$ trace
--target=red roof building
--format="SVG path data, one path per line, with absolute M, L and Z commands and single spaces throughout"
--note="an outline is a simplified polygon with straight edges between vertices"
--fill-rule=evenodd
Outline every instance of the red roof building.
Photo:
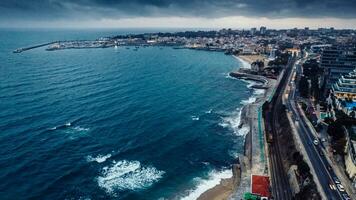
M 251 191 L 253 194 L 257 194 L 263 197 L 271 197 L 270 190 L 270 183 L 269 178 L 268 176 L 252 175 L 251 176 Z

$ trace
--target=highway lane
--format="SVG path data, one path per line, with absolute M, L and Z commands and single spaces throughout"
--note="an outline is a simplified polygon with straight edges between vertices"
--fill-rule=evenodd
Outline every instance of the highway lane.
M 332 200 L 343 199 L 341 194 L 338 190 L 334 190 L 329 187 L 330 182 L 336 186 L 335 179 L 336 175 L 330 167 L 324 155 L 319 152 L 322 152 L 319 146 L 315 146 L 313 143 L 314 138 L 313 137 L 308 126 L 305 118 L 302 114 L 300 108 L 296 105 L 295 101 L 296 95 L 296 88 L 294 84 L 291 84 L 291 92 L 289 93 L 287 105 L 288 109 L 292 112 L 292 118 L 296 121 L 296 125 L 297 131 L 302 141 L 303 145 L 312 164 L 318 179 L 328 199 Z M 295 70 L 293 67 L 293 74 Z M 298 69 L 301 66 L 297 66 Z M 301 70 L 297 70 L 298 73 Z
M 296 124 L 297 132 L 298 132 L 301 139 L 304 147 L 312 164 L 315 171 L 317 177 L 327 197 L 331 200 L 342 199 L 341 194 L 338 194 L 338 192 L 339 191 L 330 189 L 329 184 L 330 183 L 332 183 L 336 185 L 332 177 L 335 177 L 335 174 L 329 172 L 327 168 L 328 165 L 325 165 L 323 158 L 322 159 L 318 150 L 313 143 L 313 139 L 308 132 L 308 130 L 305 124 L 305 122 L 303 118 L 299 117 L 300 113 L 299 108 L 298 109 L 295 105 L 293 106 L 292 104 L 292 108 L 296 120 L 298 123 Z

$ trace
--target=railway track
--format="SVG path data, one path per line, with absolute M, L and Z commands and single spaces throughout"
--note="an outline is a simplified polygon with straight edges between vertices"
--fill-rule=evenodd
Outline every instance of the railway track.
M 278 140 L 278 129 L 279 125 L 278 118 L 278 112 L 282 106 L 281 99 L 287 84 L 288 77 L 290 76 L 292 67 L 294 65 L 295 59 L 293 56 L 289 61 L 287 66 L 278 85 L 274 95 L 272 99 L 268 105 L 268 109 L 265 114 L 266 128 L 271 136 L 268 137 L 273 138 L 269 142 L 269 151 L 271 172 L 272 192 L 274 199 L 281 200 L 287 200 L 292 199 L 292 194 L 287 175 L 285 171 L 283 166 L 283 162 L 279 146 L 281 145 Z

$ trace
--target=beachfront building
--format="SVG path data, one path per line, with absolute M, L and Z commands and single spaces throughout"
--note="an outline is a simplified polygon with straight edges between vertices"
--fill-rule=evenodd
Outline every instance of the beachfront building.
M 356 101 L 356 67 L 353 71 L 346 75 L 342 75 L 334 85 L 332 85 L 332 91 L 337 98 L 345 100 Z
M 330 92 L 332 102 L 334 102 L 333 105 L 335 105 L 337 109 L 341 110 L 346 114 L 352 117 L 356 117 L 355 115 L 356 109 L 356 68 L 354 71 L 349 73 L 349 74 L 341 76 L 336 83 L 333 84 L 331 88 L 331 94 Z
M 324 71 L 325 89 L 330 89 L 333 84 L 339 79 L 341 75 L 345 75 L 349 73 L 355 69 L 356 67 L 356 47 L 338 46 L 332 46 L 330 47 L 325 47 L 321 55 L 321 64 L 320 64 Z
M 261 60 L 257 60 L 252 63 L 251 64 L 251 70 L 255 72 L 259 72 L 263 71 L 264 67 L 264 62 Z
M 353 187 L 356 188 L 356 126 L 353 126 L 349 129 L 344 128 L 347 136 L 346 150 L 345 161 L 346 171 L 349 177 L 352 182 Z

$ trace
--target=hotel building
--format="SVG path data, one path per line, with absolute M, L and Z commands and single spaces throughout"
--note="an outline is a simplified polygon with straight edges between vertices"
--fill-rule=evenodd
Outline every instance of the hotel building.
M 321 66 L 324 70 L 325 82 L 326 89 L 330 89 L 333 84 L 339 79 L 341 75 L 345 75 L 349 73 L 355 69 L 356 67 L 356 48 L 354 47 L 349 47 L 333 46 L 331 47 L 326 47 L 323 51 L 321 55 Z

